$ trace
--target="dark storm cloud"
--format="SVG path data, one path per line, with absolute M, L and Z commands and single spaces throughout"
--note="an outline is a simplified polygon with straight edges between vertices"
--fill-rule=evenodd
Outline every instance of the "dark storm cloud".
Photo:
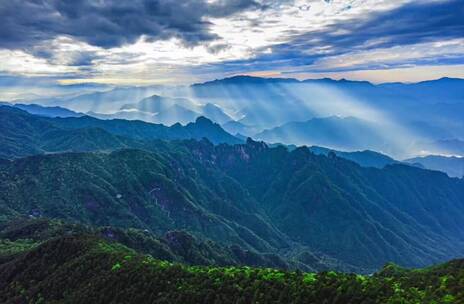
M 60 1 L 56 0 L 9 0 L 0 2 L 0 48 L 15 49 L 29 49 L 38 43 L 52 39 L 59 35 L 68 35 L 93 45 L 106 48 L 118 46 L 136 41 L 141 35 L 146 35 L 149 40 L 167 39 L 175 36 L 189 45 L 193 45 L 217 38 L 209 30 L 209 24 L 204 17 L 225 17 L 247 9 L 265 9 L 266 7 L 252 0 L 221 0 L 210 4 L 203 0 L 140 0 L 130 1 L 108 0 L 97 1 L 87 0 Z

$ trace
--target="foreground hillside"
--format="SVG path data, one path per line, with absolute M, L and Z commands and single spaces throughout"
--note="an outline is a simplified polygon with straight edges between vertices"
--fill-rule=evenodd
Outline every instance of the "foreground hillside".
M 381 271 L 371 276 L 337 273 L 332 271 L 319 273 L 292 272 L 266 268 L 198 266 L 187 266 L 154 259 L 137 253 L 118 243 L 110 242 L 89 235 L 75 235 L 56 238 L 33 249 L 27 250 L 12 257 L 0 264 L 0 302 L 5 303 L 341 303 L 462 303 L 464 296 L 462 285 L 464 278 L 464 260 L 457 260 L 438 266 L 422 270 L 406 270 L 390 264 Z

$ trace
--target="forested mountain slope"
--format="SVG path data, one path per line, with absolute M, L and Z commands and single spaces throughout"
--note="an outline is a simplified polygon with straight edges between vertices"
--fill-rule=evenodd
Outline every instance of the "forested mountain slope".
M 283 147 L 269 148 L 265 144 L 249 140 L 245 145 L 213 145 L 208 140 L 198 141 L 191 140 L 182 142 L 153 142 L 151 150 L 125 150 L 108 153 L 70 153 L 23 158 L 3 165 L 0 171 L 0 206 L 4 218 L 27 214 L 59 218 L 95 225 L 109 225 L 147 229 L 160 234 L 173 229 L 186 229 L 196 235 L 227 244 L 235 244 L 261 252 L 271 252 L 298 259 L 305 263 L 306 252 L 336 258 L 345 264 L 365 269 L 376 269 L 390 260 L 408 266 L 422 266 L 464 255 L 464 183 L 462 179 L 452 179 L 441 173 L 402 165 L 389 165 L 383 169 L 365 168 L 332 154 L 328 157 L 311 153 L 307 148 L 299 148 L 291 152 Z
M 464 180 L 448 178 L 445 174 L 402 165 L 390 165 L 383 169 L 365 168 L 332 155 L 328 157 L 315 155 L 306 148 L 299 148 L 291 152 L 282 147 L 268 148 L 265 144 L 250 141 L 245 145 L 226 146 L 208 146 L 191 142 L 190 149 L 203 160 L 213 162 L 245 187 L 262 206 L 275 225 L 292 239 L 355 264 L 378 265 L 383 260 L 401 261 L 410 265 L 418 265 L 450 255 L 463 255 L 464 230 L 460 224 L 464 218 Z
M 464 296 L 461 284 L 464 276 L 462 259 L 431 268 L 422 270 L 407 270 L 389 264 L 381 271 L 371 276 L 337 273 L 332 271 L 319 273 L 290 272 L 266 268 L 237 267 L 189 266 L 161 261 L 137 253 L 118 243 L 109 243 L 93 236 L 80 235 L 64 237 L 52 240 L 34 249 L 25 252 L 4 263 L 0 263 L 0 302 L 5 303 L 148 303 L 347 303 L 459 303 L 464 300 Z
M 1 146 L 0 153 L 0 158 L 12 158 L 44 153 L 74 151 L 78 152 L 91 151 L 112 150 L 131 147 L 141 148 L 146 146 L 148 141 L 159 139 L 188 139 L 192 138 L 199 139 L 206 137 L 214 143 L 239 143 L 240 140 L 227 133 L 218 125 L 202 117 L 198 118 L 195 123 L 190 123 L 185 126 L 179 124 L 169 127 L 137 121 L 115 120 L 101 120 L 87 116 L 79 117 L 51 118 L 32 115 L 22 110 L 8 106 L 0 106 L 0 142 Z
M 287 243 L 277 230 L 273 228 L 258 207 L 256 203 L 238 183 L 215 169 L 201 166 L 186 155 L 166 155 L 138 150 L 125 150 L 109 153 L 72 153 L 30 157 L 14 161 L 1 172 L 0 201 L 5 214 L 32 214 L 37 211 L 41 215 L 77 221 L 88 224 L 146 228 L 159 232 L 164 232 L 170 229 L 183 228 L 193 232 L 202 233 L 214 239 L 219 239 L 262 250 L 274 247 L 286 247 Z
M 132 228 L 126 229 L 109 226 L 98 227 L 66 222 L 59 220 L 51 220 L 44 218 L 34 218 L 21 217 L 0 224 L 0 260 L 9 260 L 16 254 L 28 249 L 34 248 L 47 241 L 67 235 L 90 235 L 101 238 L 110 242 L 118 242 L 141 254 L 148 254 L 158 259 L 192 265 L 239 266 L 250 266 L 273 267 L 284 269 L 293 269 L 298 268 L 315 271 L 320 270 L 333 269 L 335 265 L 316 263 L 317 258 L 314 257 L 314 268 L 294 260 L 285 260 L 274 254 L 261 254 L 255 251 L 244 249 L 236 245 L 224 246 L 208 239 L 202 239 L 194 236 L 184 230 L 175 230 L 169 231 L 163 235 L 157 235 L 147 230 L 136 229 Z

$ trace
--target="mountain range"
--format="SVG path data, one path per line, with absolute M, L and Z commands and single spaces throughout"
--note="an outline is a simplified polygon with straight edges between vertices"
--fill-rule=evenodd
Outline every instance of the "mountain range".
M 362 134 L 366 133 L 366 143 L 363 136 L 357 136 L 359 145 L 354 149 L 359 150 L 371 145 L 370 149 L 387 152 L 385 146 L 391 147 L 388 153 L 397 158 L 411 157 L 411 152 L 428 151 L 432 154 L 453 154 L 462 155 L 462 150 L 451 149 L 445 142 L 462 140 L 464 122 L 461 114 L 464 109 L 464 80 L 445 78 L 413 84 L 396 83 L 376 85 L 366 82 L 343 80 L 321 79 L 300 81 L 293 79 L 272 79 L 243 76 L 234 77 L 195 85 L 191 88 L 198 98 L 215 100 L 220 105 L 236 104 L 240 115 L 235 119 L 244 125 L 241 129 L 235 126 L 237 132 L 257 138 L 263 133 L 272 136 L 272 132 L 282 132 L 275 136 L 280 142 L 311 145 L 319 142 L 318 133 L 306 133 L 304 122 L 310 122 L 324 132 L 324 145 L 334 149 L 339 148 L 338 132 L 331 132 L 338 124 L 330 119 L 334 116 L 353 119 L 353 125 L 346 124 L 350 130 L 358 128 L 360 120 L 375 126 L 374 130 L 381 130 L 385 139 L 383 144 L 372 146 L 371 137 L 365 127 Z M 254 133 L 247 133 L 247 126 L 255 129 Z M 388 135 L 395 133 L 395 139 Z M 446 90 L 446 97 L 441 93 Z
M 3 146 L 0 152 L 0 158 L 6 158 L 19 157 L 41 153 L 53 153 L 67 151 L 81 151 L 104 150 L 128 147 L 142 147 L 148 144 L 140 142 L 158 139 L 188 139 L 192 138 L 201 139 L 205 136 L 215 143 L 237 143 L 242 142 L 226 132 L 218 125 L 205 118 L 200 117 L 194 122 L 186 125 L 176 124 L 170 127 L 158 124 L 152 124 L 140 121 L 131 122 L 126 120 L 101 120 L 87 116 L 62 118 L 58 117 L 48 117 L 32 115 L 27 112 L 11 106 L 0 106 L 0 126 L 3 132 L 0 137 Z
M 450 177 L 456 177 L 460 178 L 464 177 L 464 158 L 461 157 L 433 155 L 429 155 L 422 157 L 418 157 L 405 160 L 407 162 L 413 164 L 420 164 L 424 168 L 446 172 Z
M 333 147 L 335 149 L 349 150 L 364 149 L 373 149 L 380 147 L 385 140 L 380 132 L 380 126 L 374 124 L 354 117 L 339 117 L 334 116 L 325 118 L 316 118 L 303 122 L 291 122 L 275 128 L 264 131 L 255 135 L 256 138 L 267 142 L 278 143 L 301 145 L 307 144 Z
M 184 124 L 194 121 L 197 117 L 202 116 L 222 125 L 227 131 L 239 137 L 252 137 L 257 139 L 264 135 L 273 140 L 289 144 L 321 145 L 340 150 L 371 150 L 380 151 L 398 159 L 410 158 L 421 155 L 424 150 L 429 154 L 464 155 L 462 147 L 456 143 L 463 142 L 464 122 L 461 114 L 464 110 L 463 79 L 446 78 L 411 84 L 398 83 L 374 84 L 363 81 L 320 79 L 299 80 L 280 78 L 263 78 L 247 76 L 235 76 L 228 78 L 186 86 L 169 87 L 165 86 L 97 88 L 101 91 L 87 91 L 77 94 L 14 101 L 18 103 L 32 103 L 49 106 L 59 106 L 102 119 L 129 119 L 171 125 L 177 122 Z M 341 125 L 334 117 L 343 119 L 345 128 L 368 136 L 357 135 L 354 142 L 340 137 L 339 131 L 333 131 Z M 322 139 L 315 133 L 306 133 L 307 124 L 326 135 Z M 371 140 L 374 135 L 380 135 L 380 142 Z
M 184 98 L 171 98 L 154 95 L 141 100 L 135 104 L 128 104 L 121 107 L 120 111 L 105 116 L 113 118 L 115 117 L 122 118 L 133 116 L 135 119 L 140 112 L 141 118 L 146 117 L 143 120 L 170 125 L 177 123 L 187 123 L 193 121 L 200 116 L 204 116 L 220 124 L 225 123 L 232 120 L 232 118 L 223 112 L 221 108 L 210 103 L 203 105 L 194 104 L 191 100 Z
M 290 150 L 282 146 L 271 147 L 249 139 L 246 144 L 236 144 L 234 137 L 222 137 L 233 141 L 217 145 L 200 138 L 228 134 L 204 117 L 189 125 L 168 127 L 133 121 L 101 120 L 88 117 L 50 118 L 33 115 L 12 107 L 1 107 L 2 137 L 3 156 L 14 160 L 1 162 L 0 208 L 4 220 L 23 215 L 55 218 L 91 225 L 146 229 L 160 236 L 170 230 L 183 229 L 202 239 L 209 239 L 228 246 L 235 245 L 262 254 L 275 254 L 288 264 L 299 263 L 310 269 L 318 269 L 317 265 L 337 265 L 338 269 L 350 269 L 367 272 L 376 269 L 390 260 L 406 266 L 422 266 L 460 256 L 464 251 L 462 226 L 464 193 L 463 180 L 450 178 L 445 174 L 395 163 L 380 168 L 362 167 L 333 153 L 314 153 L 306 146 Z M 167 141 L 173 134 L 184 141 Z M 171 133 L 180 129 L 187 133 Z M 72 150 L 79 153 L 62 153 Z
M 105 302 L 125 299 L 142 303 L 183 303 L 191 301 L 202 303 L 229 303 L 231 299 L 266 302 L 277 299 L 281 302 L 327 301 L 335 303 L 384 302 L 399 301 L 453 303 L 462 299 L 462 260 L 454 260 L 438 266 L 429 266 L 464 256 L 464 180 L 445 173 L 424 169 L 437 167 L 453 170 L 460 158 L 429 157 L 401 162 L 384 154 L 369 150 L 347 152 L 319 146 L 284 145 L 282 134 L 294 128 L 293 133 L 304 139 L 309 133 L 322 144 L 327 136 L 341 148 L 356 148 L 361 142 L 350 146 L 361 133 L 367 139 L 369 134 L 377 147 L 384 140 L 370 122 L 354 117 L 315 118 L 305 122 L 289 123 L 262 133 L 272 144 L 229 134 L 218 124 L 202 116 L 184 125 L 178 123 L 168 126 L 135 120 L 101 119 L 60 108 L 18 104 L 0 105 L 0 298 L 0 302 L 10 303 L 27 302 L 100 301 Z M 151 106 L 179 107 L 160 97 L 149 97 L 143 104 Z M 420 270 L 407 270 L 390 262 L 406 267 L 428 267 Z M 124 106 L 123 111 L 135 111 L 131 106 Z M 207 106 L 218 114 L 216 106 Z

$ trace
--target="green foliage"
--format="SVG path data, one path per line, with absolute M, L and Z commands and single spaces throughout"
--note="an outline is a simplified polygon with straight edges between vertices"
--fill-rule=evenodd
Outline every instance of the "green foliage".
M 34 240 L 27 239 L 23 239 L 19 240 L 11 241 L 7 239 L 0 239 L 0 256 L 4 256 L 13 255 L 30 250 L 31 249 L 38 245 L 38 243 L 33 241 Z
M 44 153 L 74 151 L 78 152 L 91 151 L 110 151 L 123 148 L 149 148 L 152 140 L 161 139 L 168 140 L 193 138 L 198 139 L 207 138 L 214 143 L 227 143 L 234 144 L 242 142 L 225 131 L 218 125 L 204 118 L 200 119 L 195 123 L 191 123 L 186 126 L 179 126 L 168 127 L 163 125 L 146 123 L 140 121 L 114 120 L 104 120 L 88 117 L 49 118 L 30 114 L 25 111 L 13 107 L 0 105 L 0 128 L 2 132 L 0 136 L 0 158 L 15 158 Z
M 113 271 L 119 270 L 121 268 L 121 264 L 118 262 L 114 264 L 111 269 Z
M 317 281 L 317 277 L 315 273 L 305 273 L 303 277 L 303 282 L 308 284 L 312 284 L 316 282 Z
M 45 241 L 64 235 L 91 235 L 100 237 L 113 242 L 109 243 L 104 241 L 98 243 L 99 249 L 108 253 L 125 251 L 124 260 L 131 260 L 136 252 L 150 255 L 158 260 L 163 261 L 161 266 L 166 265 L 170 262 L 177 262 L 185 264 L 204 265 L 216 265 L 220 266 L 233 265 L 239 266 L 248 263 L 258 266 L 274 266 L 264 256 L 258 253 L 252 253 L 256 259 L 252 263 L 244 259 L 243 253 L 248 252 L 236 246 L 232 249 L 226 246 L 222 246 L 209 240 L 201 240 L 184 231 L 171 231 L 160 237 L 150 232 L 132 228 L 126 229 L 111 227 L 94 227 L 78 224 L 71 224 L 57 220 L 48 220 L 44 218 L 17 218 L 11 221 L 0 224 L 0 242 L 15 244 L 39 244 Z M 23 251 L 27 248 L 10 251 L 11 254 Z
M 441 303 L 461 303 L 464 299 L 464 291 L 459 283 L 464 281 L 464 260 L 457 260 L 441 265 L 422 270 L 406 270 L 392 274 L 387 267 L 382 271 L 371 276 L 332 272 L 307 273 L 278 270 L 269 268 L 199 266 L 191 266 L 158 260 L 131 252 L 125 246 L 106 242 L 91 236 L 69 236 L 49 241 L 30 251 L 27 256 L 19 256 L 8 263 L 0 264 L 0 303 L 16 303 L 24 301 L 31 303 L 229 303 Z M 445 286 L 442 279 L 447 277 Z M 54 275 L 49 275 L 52 268 Z
M 147 230 L 161 236 L 171 231 L 163 241 L 147 238 L 139 233 L 126 233 L 118 235 L 138 248 L 154 254 L 157 258 L 200 265 L 247 265 L 318 271 L 332 269 L 370 273 L 389 261 L 408 267 L 420 267 L 461 255 L 464 238 L 464 209 L 464 179 L 449 179 L 445 174 L 401 165 L 389 165 L 382 169 L 365 168 L 332 154 L 328 157 L 315 154 L 303 147 L 289 151 L 283 147 L 268 148 L 266 144 L 250 140 L 244 145 L 214 145 L 207 140 L 195 140 L 163 142 L 154 139 L 200 138 L 201 133 L 212 134 L 219 127 L 202 120 L 186 129 L 179 126 L 169 128 L 137 122 L 119 121 L 102 121 L 87 117 L 63 119 L 40 118 L 10 107 L 0 107 L 0 143 L 4 143 L 0 157 L 34 156 L 0 163 L 0 222 L 19 215 L 54 218 L 89 225 Z M 88 151 L 83 153 L 36 154 L 64 151 Z M 192 236 L 198 238 L 201 242 L 192 241 Z

